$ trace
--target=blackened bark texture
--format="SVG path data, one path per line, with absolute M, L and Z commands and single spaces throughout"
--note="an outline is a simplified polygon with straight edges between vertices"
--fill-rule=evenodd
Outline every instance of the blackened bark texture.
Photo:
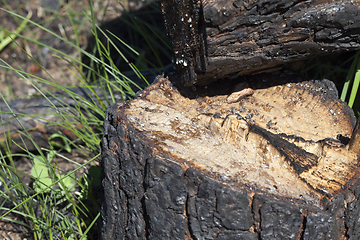
M 104 126 L 104 135 L 101 143 L 102 157 L 102 183 L 104 191 L 99 225 L 100 229 L 100 239 L 231 239 L 257 240 L 264 239 L 299 239 L 303 240 L 332 239 L 359 239 L 360 192 L 359 169 L 353 169 L 356 173 L 335 193 L 325 185 L 321 186 L 324 190 L 314 189 L 315 185 L 309 181 L 307 186 L 314 186 L 311 190 L 319 201 L 308 201 L 306 196 L 292 197 L 280 195 L 280 187 L 270 186 L 273 191 L 261 190 L 256 184 L 252 185 L 244 184 L 240 171 L 237 181 L 218 171 L 214 168 L 205 169 L 191 159 L 187 159 L 180 154 L 181 147 L 174 149 L 169 145 L 164 148 L 162 143 L 172 141 L 181 145 L 184 140 L 170 136 L 164 129 L 163 133 L 146 131 L 140 127 L 143 123 L 138 117 L 142 116 L 150 123 L 145 112 L 156 115 L 163 112 L 172 119 L 171 126 L 178 132 L 184 131 L 201 142 L 200 134 L 206 133 L 199 131 L 192 134 L 188 128 L 182 129 L 176 121 L 177 117 L 167 113 L 178 107 L 167 102 L 163 104 L 169 108 L 164 112 L 155 102 L 151 102 L 152 108 L 144 106 L 144 112 L 137 115 L 131 111 L 142 100 L 147 101 L 152 97 L 163 97 L 177 103 L 177 91 L 168 86 L 169 81 L 162 79 L 139 94 L 139 98 L 128 102 L 115 104 L 107 110 Z M 258 133 L 258 129 L 249 129 L 247 142 L 253 134 L 269 137 L 268 144 L 272 145 L 271 139 L 280 137 L 266 133 Z M 299 178 L 299 188 L 304 186 L 302 182 L 307 176 L 303 175 L 308 169 L 298 172 L 290 170 L 303 178 Z M 201 100 L 200 105 L 204 107 L 205 102 L 212 102 L 215 106 L 219 103 L 210 98 Z M 263 178 L 273 181 L 269 175 L 263 174 L 253 180 L 261 182 Z M 302 83 L 306 89 L 314 89 L 316 85 L 306 82 Z M 321 178 L 326 178 L 326 173 L 314 171 L 314 175 L 322 174 Z M 346 151 L 345 147 L 332 146 L 338 151 Z M 322 94 L 321 101 L 329 103 L 326 95 Z M 271 113 L 271 106 L 265 106 L 264 111 Z M 324 163 L 311 163 L 313 169 Z M 281 86 L 275 86 L 276 92 L 282 92 Z M 330 87 L 322 90 L 333 94 Z M 304 90 L 298 90 L 296 94 L 303 94 Z M 346 109 L 341 117 L 345 121 Z M 265 162 L 259 166 L 267 169 Z M 156 122 L 161 123 L 164 119 L 158 118 Z M 267 147 L 267 151 L 279 151 Z M 157 134 L 158 138 L 153 138 L 151 134 Z M 190 110 L 182 114 L 192 114 Z M 343 160 L 339 165 L 347 165 Z M 257 96 L 255 90 L 253 103 Z M 279 121 L 276 126 L 282 128 Z M 308 146 L 315 143 L 307 142 Z M 323 146 L 328 144 L 322 141 Z M 252 161 L 249 156 L 248 161 Z
M 348 51 L 360 48 L 360 1 L 343 1 L 331 0 L 327 1 L 283 0 L 270 1 L 266 0 L 243 1 L 235 0 L 199 0 L 177 1 L 158 0 L 164 14 L 165 24 L 173 46 L 175 68 L 184 85 L 206 84 L 210 81 L 268 70 L 278 67 L 283 64 L 316 56 L 342 51 Z
M 167 31 L 172 43 L 174 59 L 173 60 L 177 71 L 184 85 L 191 85 L 190 79 L 197 79 L 197 72 L 202 72 L 206 71 L 207 65 L 206 40 L 203 9 L 202 2 L 201 0 L 186 0 L 182 1 L 172 0 L 166 1 L 158 1 L 161 9 L 164 14 L 164 18 Z
M 348 197 L 352 199 L 351 203 L 349 203 L 345 212 L 346 220 L 345 218 L 345 223 L 348 230 L 347 231 L 347 235 L 349 239 L 350 240 L 360 239 L 360 221 L 359 223 L 360 215 L 360 189 L 359 184 L 352 186 L 353 194 Z
M 104 137 L 101 146 L 102 149 L 103 183 L 104 194 L 103 205 L 101 212 L 102 218 L 100 223 L 101 231 L 101 239 L 184 239 L 186 228 L 185 222 L 184 207 L 187 197 L 187 192 L 184 172 L 180 166 L 164 159 L 161 155 L 155 154 L 148 144 L 139 138 L 137 134 L 123 125 L 118 124 L 117 117 L 114 113 L 118 110 L 118 104 L 115 104 L 108 112 L 106 116 L 106 122 L 104 125 Z

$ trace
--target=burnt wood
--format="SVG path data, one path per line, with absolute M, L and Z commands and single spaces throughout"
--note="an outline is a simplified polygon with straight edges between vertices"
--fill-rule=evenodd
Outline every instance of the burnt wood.
M 42 96 L 33 96 L 32 98 L 18 99 L 8 102 L 0 102 L 2 125 L 0 129 L 0 140 L 7 143 L 0 147 L 3 150 L 9 151 L 13 153 L 26 151 L 34 152 L 41 148 L 49 148 L 49 138 L 54 134 L 60 134 L 77 144 L 84 144 L 79 140 L 77 135 L 62 124 L 64 120 L 59 114 L 66 116 L 67 124 L 75 129 L 75 131 L 84 128 L 81 124 L 80 116 L 74 114 L 81 110 L 81 114 L 93 120 L 92 129 L 95 133 L 101 133 L 101 126 L 98 125 L 103 119 L 103 117 L 91 109 L 84 109 L 81 103 L 90 102 L 100 108 L 101 104 L 107 103 L 107 98 L 100 88 L 95 87 L 91 90 L 79 87 L 77 88 L 68 88 L 66 92 L 60 90 L 55 93 L 47 95 L 46 98 Z M 114 96 L 117 101 L 122 101 L 125 97 L 120 93 L 115 92 Z M 60 138 L 51 139 L 61 145 L 64 141 Z M 34 146 L 33 141 L 35 140 L 37 146 Z
M 158 77 L 154 83 L 139 94 L 137 99 L 115 104 L 107 111 L 104 124 L 104 135 L 101 142 L 103 199 L 100 223 L 100 239 L 273 239 L 359 239 L 360 187 L 357 148 L 348 144 L 357 142 L 358 134 L 355 117 L 348 106 L 337 99 L 337 91 L 330 81 L 305 81 L 300 77 L 293 74 L 277 73 L 243 78 L 198 88 L 196 92 L 178 89 L 166 78 Z M 254 90 L 253 94 L 230 103 L 225 99 L 245 82 Z
M 355 127 L 353 131 L 351 141 L 349 143 L 349 149 L 355 152 L 359 157 L 360 159 L 360 116 Z
M 67 124 L 75 129 L 80 129 L 84 127 L 78 122 L 82 122 L 73 113 L 81 110 L 83 115 L 88 117 L 98 119 L 93 122 L 100 121 L 104 118 L 90 109 L 85 109 L 80 106 L 79 102 L 88 101 L 100 106 L 100 102 L 106 102 L 106 96 L 102 93 L 100 88 L 94 88 L 93 90 L 99 98 L 97 99 L 93 93 L 88 89 L 80 88 L 70 88 L 65 92 L 60 90 L 55 93 L 46 95 L 46 98 L 42 96 L 33 96 L 32 98 L 18 99 L 8 102 L 0 102 L 2 125 L 0 129 L 0 140 L 5 143 L 1 148 L 1 150 L 9 151 L 13 153 L 26 151 L 34 152 L 41 148 L 49 148 L 49 138 L 54 134 L 60 134 L 79 145 L 80 141 L 74 132 L 71 131 L 66 127 L 62 125 L 64 119 L 58 114 L 61 113 L 67 117 Z M 94 123 L 94 132 L 100 132 L 101 128 Z M 63 145 L 62 138 L 51 139 Z M 115 94 L 115 98 L 121 102 L 121 94 Z M 36 146 L 33 144 L 35 139 Z
M 185 0 L 183 1 L 171 0 L 169 1 L 158 1 L 164 15 L 164 19 L 166 28 L 173 47 L 173 62 L 176 67 L 177 72 L 182 81 L 185 85 L 189 85 L 193 80 L 197 79 L 197 72 L 206 72 L 208 61 L 206 49 L 206 36 L 202 1 L 198 0 Z
M 35 152 L 40 148 L 49 148 L 49 138 L 54 134 L 60 134 L 77 144 L 84 144 L 79 140 L 77 135 L 62 124 L 64 120 L 59 114 L 61 112 L 66 118 L 68 124 L 76 131 L 84 127 L 79 123 L 82 115 L 94 120 L 92 126 L 92 130 L 96 133 L 101 133 L 101 122 L 104 118 L 92 109 L 82 107 L 90 103 L 95 105 L 100 108 L 109 103 L 108 93 L 103 91 L 101 87 L 92 87 L 92 89 L 79 87 L 75 88 L 67 88 L 66 92 L 58 89 L 56 92 L 42 96 L 35 95 L 30 98 L 22 99 L 18 99 L 8 102 L 0 102 L 1 118 L 2 126 L 0 129 L 0 140 L 8 143 L 3 146 L 0 146 L 0 150 L 9 151 L 13 153 L 18 152 L 23 152 L 25 149 L 31 152 Z M 139 87 L 144 88 L 145 83 L 138 79 L 134 72 L 125 74 L 134 83 L 124 87 L 129 87 L 135 92 L 139 90 Z M 114 91 L 113 96 L 116 101 L 122 101 L 129 97 L 119 92 Z M 154 80 L 155 76 L 150 72 L 144 72 L 143 75 L 147 78 L 150 83 Z M 63 145 L 62 138 L 56 138 L 51 140 Z M 35 138 L 37 147 L 32 143 Z M 79 112 L 81 110 L 81 115 L 75 116 Z
M 343 1 L 329 0 L 325 1 L 285 0 L 276 0 L 272 1 L 264 0 L 245 1 L 233 0 L 194 0 L 178 1 L 158 0 L 163 13 L 168 34 L 172 42 L 175 70 L 183 85 L 206 84 L 217 79 L 232 78 L 242 75 L 256 73 L 277 68 L 284 64 L 314 56 L 324 55 L 337 52 L 355 50 L 360 48 L 360 1 Z

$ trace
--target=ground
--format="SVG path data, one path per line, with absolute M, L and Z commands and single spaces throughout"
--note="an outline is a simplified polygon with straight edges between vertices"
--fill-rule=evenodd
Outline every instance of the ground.
M 68 57 L 65 61 L 61 52 L 75 59 L 79 59 L 79 51 L 62 41 L 58 37 L 43 29 L 29 22 L 20 33 L 23 37 L 16 37 L 14 42 L 7 45 L 4 49 L 0 50 L 0 93 L 6 101 L 22 98 L 27 98 L 38 93 L 32 82 L 24 79 L 21 74 L 11 70 L 7 67 L 19 69 L 31 75 L 51 81 L 56 81 L 63 86 L 79 86 L 79 72 L 75 69 L 79 64 L 73 65 Z M 13 15 L 13 12 L 42 26 L 72 43 L 77 43 L 83 50 L 87 45 L 89 36 L 91 36 L 92 23 L 90 19 L 91 12 L 88 0 L 37 0 L 31 1 L 21 0 L 5 1 L 0 2 L 0 44 L 7 36 L 6 31 L 15 32 L 24 20 Z M 102 22 L 118 18 L 123 10 L 134 10 L 141 6 L 143 1 L 111 0 L 102 1 L 98 0 L 93 0 L 96 22 L 99 26 Z M 0 219 L 0 239 L 21 239 L 26 236 L 30 240 L 32 235 L 27 228 Z M 23 157 L 16 160 L 17 168 L 25 173 L 30 174 L 31 164 L 28 158 Z M 83 154 L 77 151 L 73 151 L 68 154 L 64 153 L 67 157 L 80 163 L 87 161 Z M 59 159 L 59 167 L 65 171 L 70 171 L 76 167 L 67 161 Z M 36 86 L 43 90 L 51 90 L 52 86 L 45 83 L 37 83 Z M 9 217 L 16 220 L 16 216 L 7 215 Z M 24 176 L 26 183 L 29 179 Z M 4 213 L 0 210 L 0 216 Z
M 16 43 L 9 44 L 4 50 L 0 52 L 0 58 L 12 67 L 22 70 L 30 74 L 49 80 L 53 79 L 63 85 L 78 85 L 78 74 L 70 63 L 61 59 L 62 55 L 49 48 L 51 47 L 74 58 L 79 58 L 77 50 L 50 33 L 28 23 L 20 34 L 30 39 L 27 40 L 19 37 L 15 39 Z M 16 13 L 24 17 L 30 16 L 31 21 L 40 24 L 49 30 L 74 43 L 78 41 L 81 48 L 87 45 L 87 39 L 91 34 L 90 8 L 88 0 L 62 2 L 62 0 L 38 0 L 32 1 L 16 0 L 3 3 L 0 7 L 13 10 Z M 13 71 L 10 71 L 5 68 L 0 68 L 0 92 L 9 100 L 17 98 L 26 97 L 37 92 L 31 85 L 30 81 L 24 81 L 21 76 Z M 99 24 L 104 21 L 115 18 L 121 15 L 122 7 L 117 0 L 109 0 L 105 1 L 93 1 L 96 12 L 96 23 Z M 23 20 L 16 17 L 4 10 L 0 10 L 0 26 L 7 31 L 15 32 Z M 125 8 L 133 8 L 137 5 L 137 1 L 131 1 L 127 4 L 122 0 Z M 47 46 L 38 46 L 40 45 L 29 40 L 31 39 Z M 45 84 L 42 84 L 41 88 L 51 88 Z M 74 30 L 80 32 L 75 35 Z M 69 22 L 71 17 L 73 22 Z M 77 35 L 78 39 L 74 39 Z

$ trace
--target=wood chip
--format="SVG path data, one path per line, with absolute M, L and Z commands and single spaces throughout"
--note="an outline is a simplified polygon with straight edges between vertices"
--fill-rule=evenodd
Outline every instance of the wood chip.
M 253 94 L 254 92 L 255 91 L 251 88 L 246 88 L 240 91 L 236 92 L 235 92 L 231 94 L 227 97 L 227 102 L 230 103 L 234 103 L 238 101 L 247 96 L 249 96 Z

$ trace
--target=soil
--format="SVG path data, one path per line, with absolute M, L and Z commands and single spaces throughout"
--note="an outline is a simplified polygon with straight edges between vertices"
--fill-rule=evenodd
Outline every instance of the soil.
M 54 80 L 63 85 L 73 85 L 75 86 L 79 84 L 78 78 L 79 74 L 71 63 L 62 59 L 60 54 L 49 48 L 53 48 L 74 58 L 79 60 L 79 52 L 74 48 L 65 43 L 55 36 L 43 30 L 38 27 L 28 23 L 26 27 L 20 34 L 30 39 L 40 42 L 47 46 L 43 46 L 20 37 L 16 38 L 14 43 L 9 44 L 4 50 L 0 52 L 0 58 L 7 64 L 14 68 L 23 70 L 25 72 L 47 80 Z M 30 15 L 32 21 L 43 26 L 47 29 L 73 43 L 76 42 L 74 31 L 74 26 L 78 28 L 79 36 L 79 45 L 84 48 L 87 44 L 87 40 L 91 33 L 92 24 L 87 16 L 90 16 L 90 9 L 89 2 L 85 0 L 76 1 L 72 0 L 65 2 L 61 0 L 36 0 L 32 1 L 20 0 L 14 0 L 0 6 L 6 9 L 10 9 L 14 12 L 24 17 Z M 3 67 L 0 67 L 0 91 L 5 97 L 7 101 L 17 98 L 27 97 L 38 92 L 31 86 L 31 82 L 25 80 L 18 74 Z M 94 1 L 94 6 L 97 25 L 103 22 L 120 16 L 123 9 L 122 5 L 116 0 L 107 0 L 105 1 Z M 0 10 L 0 26 L 5 30 L 13 32 L 18 28 L 22 20 L 3 10 Z M 123 6 L 127 9 L 134 9 L 139 7 L 139 1 L 130 1 L 126 5 L 124 0 L 122 0 Z M 46 84 L 40 84 L 41 89 L 51 89 L 51 86 Z M 71 14 L 73 21 L 73 26 L 69 18 L 68 14 Z

